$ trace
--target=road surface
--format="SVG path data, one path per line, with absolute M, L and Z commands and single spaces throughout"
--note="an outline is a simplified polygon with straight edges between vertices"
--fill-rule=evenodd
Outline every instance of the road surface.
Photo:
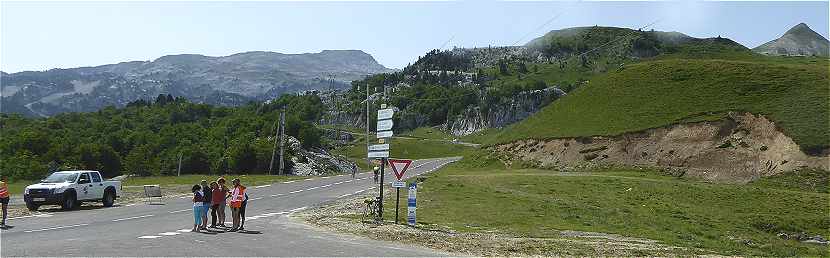
M 0 232 L 0 257 L 17 256 L 438 256 L 447 255 L 438 251 L 319 230 L 286 217 L 291 213 L 329 201 L 347 197 L 377 187 L 373 182 L 371 173 L 361 173 L 353 180 L 350 175 L 311 178 L 303 180 L 290 181 L 261 186 L 248 186 L 249 201 L 245 228 L 250 232 L 193 233 L 189 232 L 193 222 L 192 203 L 189 197 L 169 199 L 162 205 L 137 204 L 62 212 L 50 212 L 35 216 L 15 218 L 7 223 L 15 227 Z M 459 158 L 415 160 L 407 173 L 407 177 L 430 172 Z M 386 176 L 387 186 L 389 181 L 394 178 L 389 171 Z M 227 209 L 227 222 L 230 226 L 230 210 Z

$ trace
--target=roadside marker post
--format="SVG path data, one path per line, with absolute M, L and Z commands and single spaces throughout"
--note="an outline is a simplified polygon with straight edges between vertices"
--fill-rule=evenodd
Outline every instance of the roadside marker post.
M 394 173 L 398 181 L 392 183 L 392 187 L 396 187 L 396 196 L 395 219 L 396 225 L 399 221 L 399 208 L 400 192 L 400 188 L 406 187 L 406 183 L 401 180 L 403 176 L 406 171 L 410 166 L 412 164 L 412 160 L 398 159 L 389 159 L 388 162 Z
M 408 198 L 407 221 L 409 226 L 415 226 L 416 224 L 416 204 L 417 184 L 414 182 L 410 184 L 408 191 Z

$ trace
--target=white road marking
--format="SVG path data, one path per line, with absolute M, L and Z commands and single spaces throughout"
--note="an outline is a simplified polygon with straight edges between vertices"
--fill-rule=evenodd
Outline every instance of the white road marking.
M 184 209 L 175 211 L 168 212 L 172 214 L 175 213 L 183 212 L 188 211 L 193 209 Z
M 258 198 L 252 198 L 248 200 L 251 201 L 262 199 L 265 197 L 256 197 Z
M 290 180 L 292 181 L 287 181 L 284 182 L 282 183 L 287 184 L 295 182 L 295 180 Z
M 126 206 L 124 207 L 128 207 L 136 205 L 134 202 L 133 204 L 124 205 Z
M 315 178 L 308 178 L 306 179 L 302 180 L 304 181 L 310 181 L 314 179 Z
M 340 181 L 340 182 L 333 183 L 332 185 L 338 185 L 344 183 L 344 181 Z
M 88 224 L 78 224 L 76 225 L 62 226 L 56 227 L 46 228 L 34 230 L 30 230 L 24 231 L 24 233 L 28 233 L 44 231 L 60 229 L 77 227 L 86 226 L 90 225 Z
M 153 239 L 163 237 L 161 236 L 153 235 L 151 236 L 143 236 L 137 237 L 140 239 Z
M 7 220 L 12 220 L 25 218 L 36 217 L 41 217 L 39 218 L 48 217 L 54 216 L 50 213 L 43 213 L 41 214 L 37 214 L 25 216 L 15 217 L 11 218 L 7 218 Z
M 323 176 L 325 177 L 321 177 L 321 179 L 326 179 L 331 177 L 329 176 Z
M 179 229 L 181 230 L 177 230 L 177 232 L 183 232 L 181 233 L 188 232 L 189 232 L 193 229 Z
M 184 199 L 189 198 L 189 196 L 183 196 L 181 197 L 178 198 Z
M 159 235 L 166 236 L 170 236 L 182 234 L 178 232 L 165 232 L 163 233 L 159 233 Z
M 324 185 L 319 188 L 324 188 L 332 186 L 334 184 L 326 184 L 328 185 Z
M 268 187 L 272 185 L 261 185 L 259 186 L 254 186 L 254 188 L 259 188 Z
M 139 216 L 124 218 L 111 220 L 114 222 L 122 221 L 127 220 L 142 218 L 155 216 L 153 214 L 149 214 L 147 215 Z
M 296 208 L 289 211 L 290 212 L 292 213 L 295 212 L 299 211 L 304 210 L 308 207 L 305 206 L 304 207 Z
M 367 190 L 360 190 L 355 192 L 354 193 L 354 194 L 358 194 L 363 192 Z
M 271 195 L 271 197 L 278 197 L 283 195 L 285 194 L 274 194 L 276 195 Z
M 296 190 L 288 193 L 291 194 L 298 193 L 304 191 L 302 188 L 301 190 Z
M 353 194 L 344 194 L 339 196 L 336 198 L 341 198 L 350 196 L 351 195 Z

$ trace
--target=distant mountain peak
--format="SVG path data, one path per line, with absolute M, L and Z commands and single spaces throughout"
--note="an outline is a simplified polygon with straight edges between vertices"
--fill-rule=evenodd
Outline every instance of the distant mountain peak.
M 802 22 L 794 26 L 788 30 L 779 38 L 768 42 L 753 49 L 753 51 L 763 54 L 770 55 L 801 56 L 830 56 L 830 43 L 826 38 L 814 31 L 806 24 Z

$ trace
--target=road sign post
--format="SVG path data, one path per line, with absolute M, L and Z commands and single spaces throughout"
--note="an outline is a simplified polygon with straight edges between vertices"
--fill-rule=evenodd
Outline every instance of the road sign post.
M 393 123 L 392 118 L 394 114 L 394 109 L 390 108 L 386 108 L 386 104 L 382 104 L 380 109 L 377 112 L 377 116 L 376 135 L 379 140 L 379 144 L 369 146 L 368 141 L 368 123 L 367 126 L 367 158 L 379 158 L 381 161 L 380 174 L 379 191 L 378 218 L 381 222 L 383 219 L 383 191 L 385 168 L 389 154 L 390 147 L 388 143 L 384 144 L 386 138 L 390 138 L 393 134 L 392 131 Z M 397 221 L 397 210 L 396 212 L 396 223 Z
M 406 170 L 411 166 L 412 160 L 396 159 L 389 159 L 388 162 L 394 173 L 397 179 L 398 180 L 391 185 L 396 188 L 396 195 L 395 218 L 396 225 L 399 221 L 399 208 L 400 192 L 400 188 L 405 187 L 405 183 L 401 181 Z

